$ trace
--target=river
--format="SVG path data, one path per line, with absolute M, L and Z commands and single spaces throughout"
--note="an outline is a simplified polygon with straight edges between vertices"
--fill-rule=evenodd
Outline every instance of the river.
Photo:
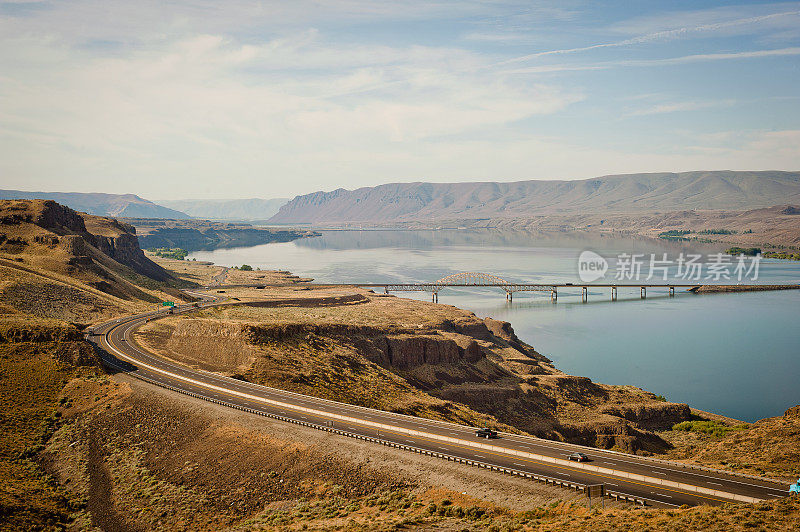
M 665 290 L 650 289 L 643 300 L 638 289 L 619 290 L 619 299 L 612 303 L 609 288 L 590 288 L 587 303 L 582 302 L 579 289 L 562 289 L 555 304 L 546 293 L 516 293 L 510 303 L 499 288 L 444 289 L 439 296 L 439 304 L 451 304 L 478 314 L 511 322 L 519 337 L 553 360 L 558 369 L 603 383 L 633 385 L 697 408 L 749 422 L 781 414 L 789 407 L 800 403 L 800 290 L 697 295 L 679 290 L 672 299 Z M 578 257 L 587 249 L 609 260 L 609 272 L 602 282 L 611 282 L 630 260 L 617 257 L 622 253 L 644 255 L 644 275 L 648 270 L 650 254 L 676 263 L 680 255 L 719 253 L 720 245 L 656 240 L 540 235 L 517 232 L 481 231 L 396 231 L 392 230 L 346 231 L 330 230 L 319 237 L 251 247 L 192 252 L 189 257 L 229 266 L 245 264 L 264 269 L 284 269 L 325 282 L 428 282 L 461 271 L 487 272 L 513 282 L 579 282 Z M 800 262 L 765 260 L 760 262 L 757 283 L 800 283 Z M 677 283 L 677 263 L 667 267 L 667 277 Z M 430 299 L 425 293 L 398 293 L 402 297 Z M 661 282 L 659 270 L 653 282 Z

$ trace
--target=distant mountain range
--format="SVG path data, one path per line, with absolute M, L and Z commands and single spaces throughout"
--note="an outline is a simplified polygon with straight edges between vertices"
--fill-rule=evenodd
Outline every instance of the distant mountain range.
M 381 223 L 404 222 L 430 222 L 441 220 L 523 219 L 534 216 L 615 213 L 660 213 L 695 209 L 712 210 L 737 210 L 767 207 L 779 204 L 800 203 L 800 172 L 696 171 L 679 173 L 653 173 L 618 175 L 571 181 L 543 181 L 460 183 L 395 183 L 349 190 L 341 189 L 298 196 L 283 206 L 268 222 L 275 223 L 333 224 L 349 222 Z
M 158 204 L 186 213 L 192 217 L 215 220 L 265 220 L 276 214 L 281 206 L 287 203 L 288 198 L 268 199 L 255 199 L 221 200 L 159 200 Z
M 133 194 L 75 193 L 45 192 L 32 192 L 13 190 L 0 190 L 0 200 L 11 199 L 38 199 L 53 200 L 74 210 L 94 215 L 101 216 L 132 218 L 150 218 L 183 219 L 190 218 L 186 213 L 159 205 Z

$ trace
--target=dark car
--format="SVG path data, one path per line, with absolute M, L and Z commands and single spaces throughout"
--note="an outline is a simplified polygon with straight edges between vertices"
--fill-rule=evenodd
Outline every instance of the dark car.
M 581 462 L 589 461 L 590 460 L 588 456 L 583 453 L 579 452 L 575 452 L 569 455 L 568 454 L 568 459 L 576 461 Z
M 493 438 L 499 437 L 497 431 L 487 428 L 481 428 L 476 431 L 476 437 L 483 437 L 488 439 Z

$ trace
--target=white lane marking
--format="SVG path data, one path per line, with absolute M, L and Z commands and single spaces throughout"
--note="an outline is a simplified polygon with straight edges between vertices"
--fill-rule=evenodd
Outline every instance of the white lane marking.
M 720 483 L 715 482 L 707 481 L 708 484 L 712 484 L 716 485 L 721 486 L 723 485 Z
M 509 441 L 518 443 L 523 446 L 534 449 L 541 448 L 552 450 L 556 448 L 573 449 L 578 449 L 582 452 L 590 453 L 589 456 L 606 457 L 599 454 L 603 450 L 581 446 L 577 446 L 549 440 L 542 439 L 538 439 L 541 443 L 537 446 L 528 445 L 522 436 L 517 435 L 508 435 L 503 437 Z M 686 470 L 678 466 L 671 467 L 673 468 L 665 467 L 663 469 L 672 473 L 676 473 L 700 477 L 710 478 L 705 474 Z M 612 462 L 603 462 L 610 464 L 619 465 L 619 463 L 623 463 L 642 466 L 657 467 L 650 463 L 627 459 L 626 461 L 627 456 L 620 456 L 617 460 L 616 464 Z M 754 487 L 762 489 L 775 489 L 768 486 L 737 480 L 730 478 L 720 479 L 728 483 L 732 483 Z M 728 474 L 726 471 L 712 471 L 709 473 Z
M 652 470 L 651 472 L 655 474 L 665 475 L 668 473 L 657 471 Z
M 667 495 L 655 492 L 650 492 L 653 494 L 659 496 L 668 498 L 672 498 L 672 496 Z
M 518 463 L 514 462 L 514 465 L 525 467 L 525 464 Z
M 181 377 L 175 373 L 171 373 L 160 368 L 155 367 L 131 358 L 110 343 L 107 345 L 112 351 L 124 359 L 132 360 L 135 363 L 143 366 L 156 372 L 165 374 L 181 378 L 193 384 L 207 388 L 214 388 L 218 390 L 222 390 L 228 392 L 233 392 L 234 394 L 248 398 L 266 402 L 280 403 L 280 401 L 263 397 L 259 397 L 234 391 L 229 388 L 227 389 L 199 381 L 186 377 Z M 283 392 L 284 395 L 296 396 L 301 395 L 291 392 Z M 322 400 L 321 403 L 336 404 L 334 401 L 326 400 Z M 358 410 L 368 410 L 368 409 L 361 407 L 357 407 Z M 702 488 L 695 486 L 695 492 Z M 164 366 L 168 367 L 173 366 L 168 363 Z M 127 335 L 128 331 L 126 330 L 123 335 L 123 336 Z M 669 471 L 669 469 L 661 468 L 662 469 Z M 205 374 L 205 372 L 197 372 L 200 373 Z M 132 319 L 131 322 L 136 321 Z M 151 358 L 149 355 L 147 359 Z M 216 379 L 211 378 L 212 381 Z M 400 416 L 404 418 L 406 416 Z M 757 486 L 763 488 L 763 486 Z M 325 414 L 325 412 L 320 413 Z
M 475 454 L 476 457 L 483 458 L 485 459 L 485 456 L 481 455 Z

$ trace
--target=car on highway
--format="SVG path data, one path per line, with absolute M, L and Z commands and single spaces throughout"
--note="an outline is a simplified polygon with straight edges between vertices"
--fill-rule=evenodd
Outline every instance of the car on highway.
M 477 437 L 482 437 L 488 439 L 498 438 L 498 432 L 486 427 L 477 429 L 475 433 Z
M 568 455 L 568 460 L 575 460 L 573 461 L 583 462 L 590 461 L 590 458 L 588 456 L 581 452 L 574 452 Z
M 799 477 L 797 483 L 791 484 L 789 491 L 790 496 L 800 496 L 800 479 Z

